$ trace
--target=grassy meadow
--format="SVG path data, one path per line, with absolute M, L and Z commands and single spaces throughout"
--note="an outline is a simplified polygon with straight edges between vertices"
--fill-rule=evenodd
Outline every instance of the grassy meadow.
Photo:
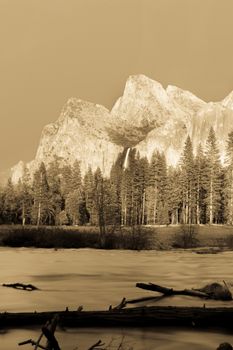
M 108 249 L 152 250 L 191 249 L 208 247 L 224 249 L 233 249 L 233 227 L 225 225 L 192 225 L 146 226 L 124 227 L 117 228 L 111 227 L 106 227 L 106 234 L 101 237 L 98 227 L 86 226 L 44 226 L 38 227 L 34 226 L 8 225 L 0 225 L 0 246 L 19 247 L 56 248 L 85 248 Z

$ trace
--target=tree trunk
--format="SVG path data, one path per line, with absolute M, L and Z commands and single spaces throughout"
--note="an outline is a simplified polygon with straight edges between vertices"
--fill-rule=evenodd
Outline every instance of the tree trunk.
M 22 207 L 22 224 L 24 227 L 26 219 L 25 218 L 25 204 L 23 200 Z
M 144 189 L 143 193 L 142 208 L 142 217 L 141 224 L 143 225 L 145 222 L 145 202 L 146 194 Z
M 41 201 L 39 201 L 38 206 L 37 222 L 37 226 L 41 225 L 40 224 L 41 214 Z
M 212 225 L 213 223 L 213 182 L 212 177 L 211 175 L 210 188 L 210 197 L 209 212 L 209 224 Z

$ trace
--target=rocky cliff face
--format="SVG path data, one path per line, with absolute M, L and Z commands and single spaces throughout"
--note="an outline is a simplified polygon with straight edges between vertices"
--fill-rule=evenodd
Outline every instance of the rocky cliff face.
M 35 159 L 28 164 L 31 173 L 33 173 L 42 160 L 47 164 L 52 160 L 55 155 L 69 163 L 73 163 L 75 159 L 80 160 L 82 173 L 85 173 L 89 165 L 94 169 L 100 167 L 106 176 L 109 174 L 111 167 L 117 156 L 124 148 L 136 147 L 141 154 L 150 158 L 155 149 L 165 152 L 169 164 L 176 164 L 180 156 L 187 135 L 191 136 L 195 150 L 199 143 L 205 143 L 210 127 L 213 126 L 219 141 L 219 146 L 223 157 L 224 153 L 225 143 L 228 133 L 233 127 L 233 91 L 223 101 L 206 103 L 191 93 L 170 85 L 165 90 L 161 84 L 142 75 L 129 76 L 126 83 L 124 93 L 117 101 L 111 111 L 102 106 L 74 98 L 69 99 L 63 108 L 60 116 L 56 122 L 45 126 L 41 138 Z M 16 183 L 22 175 L 23 163 L 21 162 L 12 169 L 12 180 Z
M 94 169 L 100 167 L 104 174 L 108 175 L 112 165 L 118 154 L 122 148 L 111 141 L 106 129 L 111 122 L 111 117 L 109 112 L 105 107 L 74 98 L 70 98 L 63 108 L 61 114 L 56 122 L 44 127 L 35 159 L 27 164 L 31 174 L 34 172 L 42 161 L 48 165 L 53 159 L 55 155 L 61 159 L 61 162 L 71 164 L 77 159 L 81 161 L 81 168 L 83 175 L 87 170 L 89 165 Z M 21 162 L 12 169 L 12 178 L 15 183 L 22 175 L 23 166 Z

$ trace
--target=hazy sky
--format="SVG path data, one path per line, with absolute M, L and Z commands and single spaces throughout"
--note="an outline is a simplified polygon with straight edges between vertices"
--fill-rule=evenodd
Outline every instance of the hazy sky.
M 110 108 L 118 96 L 122 93 L 128 75 L 142 73 L 160 82 L 165 86 L 170 83 L 189 90 L 206 100 L 219 100 L 226 96 L 233 88 L 233 0 L 0 0 L 0 43 L 1 47 L 0 60 L 0 170 L 10 167 L 21 159 L 28 161 L 34 157 L 43 126 L 56 120 L 65 101 L 72 96 L 102 104 Z

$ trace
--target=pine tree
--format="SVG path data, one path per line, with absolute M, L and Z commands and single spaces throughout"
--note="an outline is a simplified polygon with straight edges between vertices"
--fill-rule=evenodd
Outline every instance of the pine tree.
M 169 167 L 168 169 L 167 182 L 167 197 L 168 211 L 170 223 L 173 225 L 175 224 L 179 224 L 181 222 L 182 206 L 182 202 L 183 198 L 182 193 L 182 173 L 180 167 L 172 168 L 174 167 Z
M 60 224 L 60 214 L 62 210 L 62 202 L 63 204 L 61 189 L 61 177 L 60 160 L 59 158 L 55 156 L 53 160 L 49 163 L 47 173 L 47 178 L 49 190 L 49 194 L 48 198 L 50 210 L 50 224 L 54 224 L 56 225 Z
M 3 212 L 4 222 L 8 224 L 15 223 L 17 223 L 17 211 L 18 213 L 17 199 L 16 192 L 13 184 L 11 178 L 9 178 L 3 192 Z
M 220 207 L 220 201 L 221 199 L 220 194 L 221 180 L 220 182 L 221 171 L 221 167 L 218 147 L 217 146 L 217 142 L 216 138 L 215 133 L 211 126 L 209 133 L 206 145 L 206 152 L 207 168 L 206 185 L 207 195 L 206 199 L 207 209 L 207 217 L 209 224 L 218 223 L 218 218 Z
M 147 210 L 146 212 L 147 204 L 147 195 L 146 197 L 148 183 L 149 175 L 149 164 L 148 159 L 145 157 L 139 160 L 139 179 L 138 183 L 139 189 L 139 206 L 138 218 L 137 222 L 139 225 L 144 224 L 147 222 Z
M 226 165 L 226 181 L 225 188 L 226 208 L 226 222 L 231 225 L 233 225 L 233 131 L 231 131 L 228 135 L 227 145 L 226 150 L 226 157 L 225 161 Z
M 185 224 L 190 224 L 195 222 L 194 213 L 194 194 L 195 190 L 194 173 L 194 160 L 192 144 L 190 137 L 188 136 L 185 142 L 183 153 L 181 159 L 181 167 L 182 177 L 181 179 L 183 200 L 182 211 L 182 222 Z
M 87 222 L 88 220 L 88 215 L 86 207 L 85 199 L 85 195 L 82 183 L 82 179 L 80 166 L 80 162 L 76 160 L 73 165 L 72 168 L 71 186 L 72 190 L 68 195 L 66 201 L 66 209 L 69 216 L 71 218 L 72 224 L 83 224 Z
M 158 177 L 159 181 L 158 192 L 158 203 L 157 218 L 157 222 L 160 224 L 166 224 L 169 222 L 168 213 L 168 202 L 167 204 L 168 198 L 167 199 L 168 194 L 167 187 L 168 187 L 167 178 L 167 170 L 166 159 L 164 153 L 160 153 L 162 154 L 159 154 L 157 166 L 158 166 Z
M 83 182 L 84 192 L 85 205 L 87 212 L 87 219 L 90 224 L 94 225 L 98 224 L 97 220 L 97 216 L 94 201 L 94 190 L 95 192 L 94 176 L 91 168 L 89 165 L 87 173 L 85 174 Z
M 148 181 L 147 192 L 147 223 L 150 224 L 155 224 L 156 222 L 158 206 L 158 201 L 159 181 L 158 167 L 159 157 L 159 152 L 153 152 L 151 160 L 149 167 Z
M 195 167 L 194 178 L 195 176 L 195 195 L 196 217 L 196 223 L 198 224 L 202 224 L 206 223 L 206 188 L 205 183 L 206 185 L 206 179 L 208 175 L 207 163 L 206 160 L 201 144 L 199 144 L 197 151 L 197 152 L 194 163 Z
M 33 220 L 36 224 L 38 226 L 41 224 L 45 224 L 49 223 L 49 219 L 51 215 L 52 210 L 50 201 L 49 184 L 48 186 L 47 174 L 45 166 L 46 165 L 42 162 L 40 165 L 38 170 L 34 173 L 33 182 L 33 199 L 34 197 L 33 211 L 32 216 L 33 214 Z
M 20 215 L 21 219 L 21 222 L 23 226 L 26 224 L 31 222 L 31 215 L 33 199 L 32 195 L 31 180 L 29 171 L 26 165 L 24 165 L 22 178 L 19 182 L 17 187 L 18 187 L 19 208 Z
M 116 161 L 113 165 L 111 169 L 110 176 L 110 186 L 109 190 L 110 192 L 111 214 L 112 218 L 111 223 L 115 226 L 119 226 L 123 224 L 122 211 L 122 200 L 121 196 L 122 192 L 122 178 L 123 174 L 122 163 L 123 165 L 122 153 L 120 153 Z
M 3 190 L 2 186 L 0 186 L 0 224 L 3 224 L 5 219 L 4 216 L 4 188 Z
M 167 185 L 168 187 L 167 178 L 167 168 L 165 156 L 164 154 L 157 151 L 153 153 L 150 164 L 148 173 L 147 182 L 147 191 L 146 189 L 147 195 L 147 223 L 152 224 L 167 224 L 169 220 L 168 216 L 168 212 Z
M 63 204 L 62 209 L 66 208 L 65 207 L 65 200 L 68 194 L 73 191 L 72 186 L 72 168 L 70 164 L 64 164 L 61 168 L 60 173 L 61 191 L 62 196 L 63 200 Z
M 104 181 L 102 173 L 99 167 L 97 169 L 94 174 L 94 202 L 98 217 L 98 223 L 100 231 L 100 235 L 101 241 L 104 239 L 105 235 L 105 227 L 106 223 L 105 218 L 105 196 Z

